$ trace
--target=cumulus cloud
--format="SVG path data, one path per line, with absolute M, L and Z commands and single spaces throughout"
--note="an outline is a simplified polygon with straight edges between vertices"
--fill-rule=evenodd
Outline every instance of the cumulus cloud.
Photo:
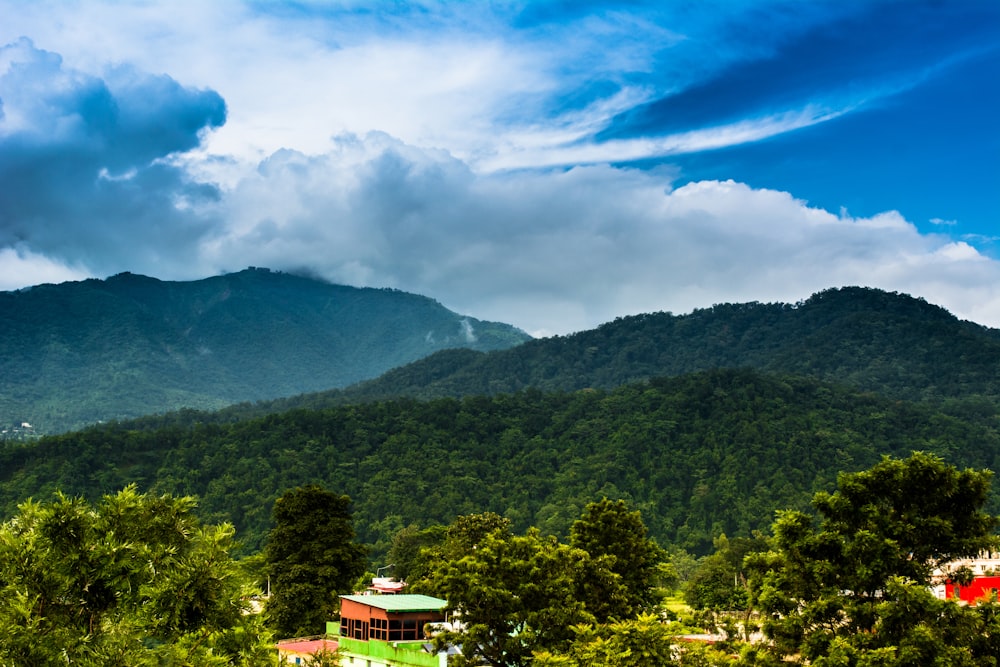
M 21 256 L 46 255 L 63 265 L 86 267 L 95 272 L 110 272 L 138 264 L 153 269 L 173 265 L 194 254 L 197 244 L 206 231 L 206 218 L 198 210 L 218 196 L 214 186 L 194 181 L 168 158 L 197 147 L 204 132 L 225 122 L 225 105 L 218 93 L 188 89 L 166 76 L 152 76 L 121 65 L 99 78 L 64 67 L 60 56 L 37 48 L 25 38 L 0 48 L 0 98 L 3 102 L 0 139 L 0 247 L 20 247 Z
M 590 328 L 619 315 L 658 310 L 681 312 L 723 301 L 794 301 L 831 286 L 862 284 L 917 294 L 976 321 L 1000 326 L 1000 263 L 981 253 L 995 239 L 967 234 L 968 213 L 954 206 L 976 188 L 950 189 L 919 217 L 931 234 L 893 210 L 880 180 L 865 184 L 874 204 L 861 215 L 831 212 L 794 196 L 803 192 L 779 179 L 741 183 L 776 163 L 821 170 L 831 206 L 843 205 L 844 174 L 877 154 L 811 150 L 804 161 L 782 158 L 781 144 L 815 131 L 833 131 L 924 79 L 929 67 L 971 46 L 956 22 L 924 20 L 928 7 L 896 18 L 893 4 L 755 2 L 683 9 L 673 3 L 541 3 L 493 5 L 488 13 L 464 4 L 389 4 L 377 11 L 356 11 L 356 5 L 244 3 L 193 3 L 182 16 L 169 3 L 24 3 L 0 29 L 7 44 L 0 53 L 0 289 L 128 270 L 168 279 L 191 279 L 253 265 L 305 272 L 352 285 L 389 286 L 428 295 L 467 315 L 510 322 L 538 335 Z M 694 177 L 663 161 L 662 156 L 718 157 L 722 167 Z M 775 149 L 741 172 L 731 169 L 732 147 L 753 144 Z M 34 35 L 39 41 L 13 40 L 10 29 Z M 876 153 L 889 165 L 900 158 L 889 149 Z M 906 193 L 934 189 L 906 181 Z M 639 169 L 615 165 L 652 159 Z M 920 31 L 885 30 L 915 23 Z
M 206 263 L 236 269 L 249 263 L 287 269 L 309 267 L 330 280 L 355 284 L 390 286 L 434 296 L 453 309 L 482 318 L 510 321 L 536 334 L 562 333 L 591 327 L 620 315 L 659 310 L 682 312 L 724 301 L 796 301 L 826 287 L 859 284 L 922 295 L 977 321 L 1000 322 L 1000 265 L 968 244 L 922 233 L 894 210 L 866 218 L 832 214 L 777 190 L 756 189 L 734 181 L 699 181 L 673 189 L 674 173 L 596 165 L 563 170 L 478 173 L 444 151 L 421 150 L 379 132 L 364 137 L 340 136 L 331 152 L 312 156 L 288 150 L 275 153 L 223 199 L 230 226 L 205 247 Z

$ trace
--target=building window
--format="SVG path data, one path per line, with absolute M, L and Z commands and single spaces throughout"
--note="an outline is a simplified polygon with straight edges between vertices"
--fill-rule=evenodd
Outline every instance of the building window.
M 384 641 L 388 640 L 388 619 L 373 618 L 371 622 L 371 628 L 369 638 Z

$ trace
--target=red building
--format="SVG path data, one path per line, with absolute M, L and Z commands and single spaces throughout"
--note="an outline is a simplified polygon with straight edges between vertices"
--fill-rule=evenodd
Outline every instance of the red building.
M 962 585 L 951 582 L 946 583 L 946 595 L 948 599 L 956 599 L 974 606 L 978 601 L 991 599 L 996 600 L 1000 589 L 1000 576 L 976 576 L 969 585 Z
M 444 609 L 448 603 L 444 600 L 422 595 L 395 594 L 391 595 L 341 595 L 341 614 L 340 637 L 365 641 L 371 639 L 385 641 L 415 641 L 424 639 L 423 628 L 425 624 L 444 621 Z

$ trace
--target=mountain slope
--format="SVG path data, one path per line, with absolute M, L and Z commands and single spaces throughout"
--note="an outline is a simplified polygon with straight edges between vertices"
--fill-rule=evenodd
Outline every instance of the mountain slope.
M 800 374 L 898 398 L 939 401 L 980 396 L 992 401 L 1000 400 L 1000 331 L 959 320 L 945 310 L 910 296 L 866 288 L 827 289 L 798 304 L 724 304 L 678 316 L 664 312 L 620 318 L 595 329 L 568 336 L 534 340 L 510 349 L 483 354 L 467 350 L 443 351 L 346 390 L 302 398 L 313 407 L 406 395 L 423 398 L 509 392 L 529 387 L 566 391 L 587 388 L 610 388 L 649 377 L 672 376 L 714 368 L 749 367 L 775 372 Z
M 770 527 L 776 508 L 806 508 L 813 491 L 831 488 L 839 471 L 865 469 L 887 454 L 902 457 L 917 449 L 937 453 L 956 466 L 999 469 L 1000 449 L 996 414 L 990 423 L 974 423 L 944 414 L 926 405 L 887 399 L 800 377 L 771 375 L 749 370 L 721 370 L 632 384 L 611 391 L 543 392 L 534 390 L 488 397 L 366 403 L 317 411 L 297 410 L 229 424 L 198 424 L 141 430 L 117 423 L 0 449 L 0 510 L 8 514 L 26 497 L 44 498 L 56 489 L 93 498 L 133 482 L 153 491 L 197 495 L 206 520 L 234 522 L 249 551 L 260 548 L 274 500 L 287 489 L 313 482 L 352 496 L 358 535 L 384 552 L 394 533 L 408 524 L 449 523 L 456 515 L 491 510 L 509 517 L 520 530 L 532 525 L 562 535 L 588 502 L 604 497 L 628 499 L 641 509 L 654 536 L 663 544 L 677 544 L 702 553 L 711 549 L 712 539 L 723 532 L 731 537 Z M 994 494 L 989 510 L 1000 507 Z
M 520 343 L 530 337 L 509 325 L 479 321 L 453 313 L 431 299 L 394 290 L 353 288 L 253 267 L 237 273 L 191 282 L 169 282 L 126 273 L 111 278 L 42 286 L 0 295 L 0 375 L 4 379 L 0 400 L 0 425 L 26 421 L 45 432 L 59 432 L 103 420 L 126 418 L 185 407 L 215 409 L 236 402 L 271 398 L 349 385 L 450 346 L 488 351 Z

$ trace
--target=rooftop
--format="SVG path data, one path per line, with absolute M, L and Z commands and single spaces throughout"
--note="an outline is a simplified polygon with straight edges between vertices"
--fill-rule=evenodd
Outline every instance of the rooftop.
M 391 612 L 439 611 L 445 608 L 448 604 L 446 600 L 430 596 L 414 594 L 401 594 L 377 595 L 345 595 L 339 596 L 343 599 Z

